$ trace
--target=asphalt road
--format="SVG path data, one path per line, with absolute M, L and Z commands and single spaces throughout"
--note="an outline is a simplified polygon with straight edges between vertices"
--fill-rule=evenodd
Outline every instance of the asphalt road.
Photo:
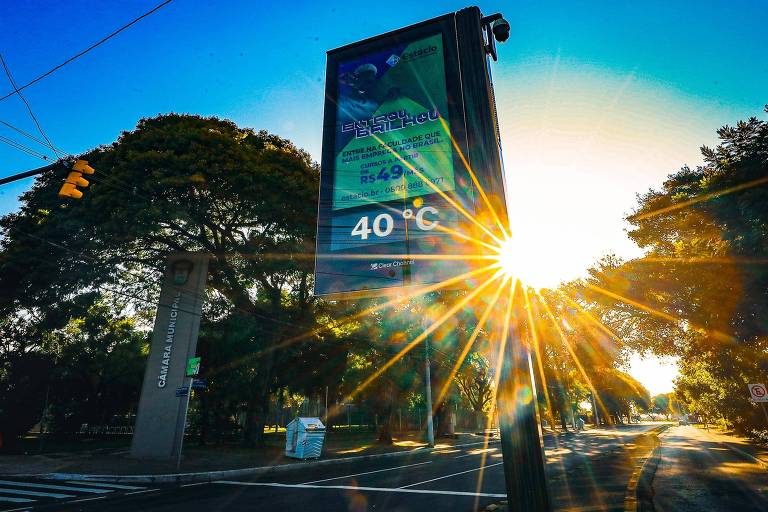
M 11 510 L 63 510 L 156 511 L 169 512 L 270 510 L 323 512 L 384 510 L 389 511 L 463 511 L 482 510 L 488 505 L 506 498 L 499 444 L 493 443 L 484 448 L 482 444 L 440 449 L 430 453 L 418 452 L 413 455 L 311 468 L 252 479 L 232 480 L 165 488 L 145 485 L 138 489 L 92 494 L 67 491 L 78 496 L 60 499 L 25 496 L 36 501 L 22 504 L 0 504 Z M 633 470 L 630 455 L 644 433 L 654 427 L 649 425 L 637 425 L 608 430 L 597 430 L 546 438 L 547 475 L 556 510 L 622 510 L 628 480 Z M 0 485 L 0 495 L 13 485 Z M 46 481 L 37 483 L 55 485 L 59 483 Z M 24 498 L 24 493 L 13 496 Z
M 654 504 L 656 512 L 721 511 L 755 512 L 768 510 L 768 471 L 752 460 L 720 443 L 705 431 L 692 426 L 675 426 L 660 436 L 662 444 L 659 464 L 652 482 Z

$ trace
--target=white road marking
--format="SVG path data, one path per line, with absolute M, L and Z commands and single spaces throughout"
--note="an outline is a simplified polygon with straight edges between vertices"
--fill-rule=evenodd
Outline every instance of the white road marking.
M 489 448 L 481 451 L 476 451 L 473 453 L 469 453 L 453 457 L 455 459 L 476 455 L 481 455 L 485 453 L 498 450 L 495 448 Z
M 131 495 L 150 492 L 160 490 L 156 488 L 154 489 L 148 489 L 136 491 L 125 493 L 125 495 Z
M 8 494 L 23 495 L 43 497 L 62 498 L 69 498 L 76 497 L 73 495 L 64 494 L 56 493 L 47 493 L 35 491 L 22 490 L 16 489 L 0 488 L 0 494 Z
M 371 471 L 341 476 L 318 480 L 313 481 L 305 482 L 301 485 L 313 484 L 328 481 L 339 479 L 348 478 L 369 474 L 390 471 L 410 467 L 426 464 L 432 463 L 432 461 L 428 461 L 426 462 L 417 463 L 394 467 Z
M 254 486 L 309 489 L 333 489 L 362 491 L 404 493 L 423 494 L 433 494 L 463 496 L 503 498 L 507 496 L 506 494 L 483 493 L 440 490 L 418 489 L 392 488 L 365 487 L 357 486 L 331 485 L 316 485 L 294 484 L 269 483 L 251 482 L 226 481 L 214 481 L 211 483 L 220 484 L 233 485 Z
M 31 499 L 21 498 L 6 497 L 0 496 L 0 502 L 22 503 L 34 502 L 35 500 Z
M 106 496 L 98 496 L 96 497 L 84 498 L 76 500 L 72 500 L 70 503 L 82 502 L 87 501 L 102 499 L 106 498 Z
M 191 487 L 195 486 L 206 485 L 210 483 L 211 482 L 206 481 L 205 482 L 201 482 L 186 484 L 179 486 L 182 487 Z
M 101 487 L 118 489 L 133 490 L 143 489 L 144 487 L 131 486 L 125 485 L 119 484 L 121 485 L 116 484 L 100 482 L 82 481 L 67 481 L 67 483 L 78 484 L 83 484 L 88 485 L 92 487 Z
M 84 488 L 79 487 L 56 485 L 44 484 L 27 482 L 0 480 L 0 485 L 8 485 L 18 487 L 29 487 L 33 488 L 57 490 L 93 493 L 97 493 L 97 494 L 113 492 L 112 490 L 83 487 Z
M 404 489 L 443 479 L 448 478 L 459 475 L 481 470 L 481 469 L 488 468 L 502 464 L 504 462 L 500 462 L 488 465 L 468 470 L 447 475 L 416 483 L 407 485 L 400 488 Z

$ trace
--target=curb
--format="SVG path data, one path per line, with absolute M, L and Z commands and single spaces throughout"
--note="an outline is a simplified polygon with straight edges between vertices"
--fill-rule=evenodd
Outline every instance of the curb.
M 295 470 L 353 462 L 357 462 L 425 453 L 446 449 L 498 443 L 499 439 L 435 448 L 420 447 L 411 450 L 314 461 L 310 461 L 288 464 L 237 469 L 202 472 L 161 474 L 153 475 L 109 475 L 66 473 L 48 473 L 7 475 L 19 478 L 35 478 L 49 480 L 75 480 L 99 482 L 124 483 L 154 483 L 173 484 L 205 482 L 249 476 L 259 476 L 283 473 Z
M 661 448 L 662 444 L 658 437 L 662 433 L 668 429 L 672 425 L 664 425 L 647 432 L 653 436 L 654 446 L 645 458 L 641 458 L 630 478 L 625 495 L 624 506 L 624 512 L 654 511 L 652 487 L 652 482 L 661 457 Z

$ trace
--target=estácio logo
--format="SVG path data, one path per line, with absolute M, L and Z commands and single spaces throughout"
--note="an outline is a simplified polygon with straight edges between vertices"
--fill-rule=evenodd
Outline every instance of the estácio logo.
M 400 60 L 407 61 L 416 59 L 434 54 L 437 52 L 437 47 L 433 45 L 428 46 L 414 50 L 410 52 L 403 53 L 400 57 Z

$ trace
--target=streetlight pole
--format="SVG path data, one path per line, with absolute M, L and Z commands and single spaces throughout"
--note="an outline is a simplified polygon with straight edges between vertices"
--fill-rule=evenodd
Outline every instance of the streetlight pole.
M 431 374 L 429 352 L 429 335 L 425 339 L 425 375 L 426 395 L 427 417 L 427 440 L 429 447 L 435 447 L 434 437 L 433 416 L 431 386 Z

